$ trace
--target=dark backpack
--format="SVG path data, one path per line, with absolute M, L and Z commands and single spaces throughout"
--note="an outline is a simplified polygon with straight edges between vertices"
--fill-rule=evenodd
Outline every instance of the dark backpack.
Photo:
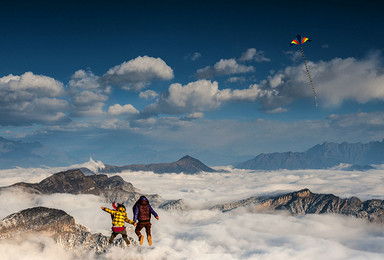
M 150 213 L 149 202 L 148 200 L 142 201 L 140 201 L 140 200 L 136 202 L 132 208 L 133 213 L 133 217 L 135 214 L 135 208 L 137 205 L 138 209 L 138 218 L 136 218 L 140 221 L 149 221 L 150 219 Z M 140 203 L 143 202 L 145 203 Z

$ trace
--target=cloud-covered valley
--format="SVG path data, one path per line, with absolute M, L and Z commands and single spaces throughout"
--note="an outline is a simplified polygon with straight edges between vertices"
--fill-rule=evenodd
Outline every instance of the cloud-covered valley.
M 384 199 L 381 187 L 383 180 L 383 168 L 364 172 L 355 171 L 349 172 L 336 170 L 269 171 L 271 172 L 241 170 L 226 168 L 230 173 L 203 173 L 195 175 L 175 174 L 156 174 L 149 172 L 124 172 L 119 175 L 139 189 L 141 193 L 150 194 L 157 193 L 165 199 L 183 199 L 188 207 L 186 211 L 167 211 L 156 209 L 160 217 L 160 221 L 152 220 L 154 247 L 136 246 L 125 249 L 113 247 L 104 254 L 97 256 L 89 252 L 81 252 L 81 257 L 88 259 L 299 259 L 307 258 L 314 259 L 382 259 L 384 255 L 384 235 L 382 226 L 359 219 L 338 215 L 308 215 L 295 217 L 283 212 L 259 213 L 250 208 L 242 208 L 226 213 L 219 211 L 206 209 L 210 206 L 225 202 L 230 202 L 256 195 L 282 193 L 307 188 L 316 193 L 332 193 L 341 197 L 357 196 L 362 199 Z M 108 236 L 110 231 L 110 217 L 99 209 L 101 205 L 110 206 L 98 197 L 91 195 L 73 195 L 65 194 L 43 195 L 29 195 L 18 192 L 3 192 L 0 198 L 1 218 L 22 209 L 39 205 L 62 209 L 75 218 L 77 222 L 86 226 L 93 232 L 100 232 Z M 23 255 L 17 253 L 23 250 L 29 250 L 38 259 L 57 253 L 63 253 L 63 259 L 74 259 L 78 257 L 69 252 L 64 252 L 45 238 L 27 238 L 23 243 L 13 244 L 8 241 L 0 242 L 0 251 L 2 255 L 13 254 L 16 259 L 24 259 Z M 1 170 L 0 187 L 19 181 L 36 182 L 64 168 L 46 169 L 19 169 Z M 128 235 L 135 237 L 131 228 Z M 44 245 L 44 251 L 36 244 Z

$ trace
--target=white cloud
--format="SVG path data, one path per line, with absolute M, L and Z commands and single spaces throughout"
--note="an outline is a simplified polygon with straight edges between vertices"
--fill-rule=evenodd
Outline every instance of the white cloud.
M 109 114 L 114 115 L 131 114 L 137 114 L 140 112 L 130 104 L 125 104 L 127 105 L 121 106 L 120 104 L 116 104 L 114 105 L 109 107 L 108 112 Z
M 260 98 L 267 97 L 271 97 L 277 94 L 275 90 L 269 90 L 261 89 L 259 84 L 252 84 L 246 89 L 224 89 L 217 95 L 219 100 L 224 101 L 254 101 Z
M 271 110 L 267 110 L 266 113 L 270 114 L 283 113 L 288 112 L 289 110 L 285 108 L 279 107 Z
M 99 83 L 99 77 L 95 75 L 90 71 L 78 70 L 72 76 L 70 82 L 69 80 L 69 84 L 71 88 L 79 89 L 79 88 L 88 90 L 91 89 L 97 89 L 101 87 Z
M 139 96 L 140 98 L 149 99 L 156 99 L 154 98 L 158 97 L 158 93 L 154 92 L 156 91 L 150 90 L 145 90 L 147 91 L 140 92 Z
M 145 56 L 140 56 L 134 59 L 116 66 L 108 70 L 106 74 L 104 74 L 100 80 L 104 85 L 116 85 L 126 90 L 131 91 L 139 91 L 147 85 L 154 80 L 169 80 L 174 77 L 173 70 L 160 58 L 156 58 Z
M 72 97 L 72 100 L 71 115 L 75 117 L 93 116 L 102 115 L 103 113 L 103 109 L 104 103 L 107 99 L 108 101 L 108 96 L 104 95 L 98 91 L 86 90 L 78 93 Z
M 349 58 L 343 59 L 339 58 L 335 58 L 329 61 L 307 62 L 317 96 L 320 106 L 337 106 L 348 100 L 352 100 L 361 103 L 366 103 L 371 101 L 384 99 L 384 78 L 383 69 L 380 63 L 378 54 L 374 54 L 364 59 L 358 60 L 354 58 Z M 301 65 L 288 67 L 281 71 L 273 74 L 265 81 L 260 84 L 260 88 L 266 90 L 275 89 L 277 95 L 267 96 L 262 100 L 263 104 L 267 109 L 271 108 L 280 107 L 291 103 L 300 98 L 309 98 L 314 99 L 313 93 L 304 64 L 299 64 Z
M 260 50 L 256 50 L 255 48 L 250 48 L 241 55 L 238 60 L 243 62 L 246 61 L 265 62 L 271 61 L 270 60 L 270 59 L 266 57 L 265 58 L 264 51 Z
M 62 83 L 50 77 L 40 75 L 36 75 L 31 72 L 27 72 L 20 76 L 10 75 L 0 78 L 0 104 L 2 108 L 0 112 L 0 125 L 29 125 L 35 123 L 40 123 L 45 124 L 66 122 L 70 121 L 63 111 L 65 112 L 69 106 L 67 101 L 58 98 L 66 94 Z
M 245 77 L 230 77 L 227 81 L 231 83 L 242 82 L 244 82 L 246 80 Z
M 98 116 L 103 114 L 103 108 L 108 97 L 111 93 L 111 88 L 108 86 L 104 86 L 100 84 L 100 78 L 92 73 L 89 69 L 88 71 L 82 70 L 78 70 L 73 74 L 69 83 L 69 92 L 71 99 L 71 116 L 76 117 Z
M 144 108 L 143 113 L 150 115 L 156 115 L 160 113 L 171 114 L 181 114 L 205 111 L 219 108 L 223 102 L 244 101 L 254 101 L 258 99 L 271 96 L 277 93 L 275 90 L 271 90 L 261 89 L 259 85 L 255 84 L 251 85 L 246 89 L 227 89 L 219 90 L 217 81 L 199 80 L 198 81 L 192 82 L 184 86 L 178 83 L 172 84 L 169 88 L 167 94 L 160 97 L 158 101 Z
M 189 114 L 184 117 L 180 118 L 181 120 L 186 121 L 190 121 L 202 118 L 204 117 L 204 114 L 200 112 L 195 112 L 190 114 Z
M 197 77 L 202 78 L 211 78 L 216 75 L 229 75 L 247 73 L 255 71 L 253 66 L 248 66 L 241 64 L 240 64 L 234 59 L 222 59 L 216 63 L 213 67 L 209 66 L 206 67 L 202 69 L 197 70 L 197 74 L 196 72 Z

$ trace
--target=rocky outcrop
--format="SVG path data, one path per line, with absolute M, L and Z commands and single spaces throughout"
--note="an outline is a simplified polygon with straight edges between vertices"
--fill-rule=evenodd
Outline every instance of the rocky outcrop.
M 159 206 L 159 208 L 166 210 L 185 210 L 186 208 L 186 207 L 183 200 L 181 199 L 177 199 L 179 200 L 171 200 L 164 203 Z
M 38 183 L 30 183 L 20 182 L 7 187 L 0 188 L 0 191 L 7 189 L 15 189 L 15 188 L 32 193 L 47 194 L 58 193 L 81 194 L 91 194 L 100 196 L 104 198 L 106 202 L 110 202 L 114 201 L 122 203 L 126 205 L 133 205 L 136 200 L 143 194 L 138 193 L 132 184 L 123 180 L 120 176 L 115 176 L 109 177 L 104 174 L 97 174 L 86 176 L 78 169 L 74 169 L 54 174 Z M 157 206 L 160 202 L 160 197 L 157 195 L 146 195 L 151 202 Z
M 109 245 L 108 240 L 109 238 L 99 233 L 97 234 L 93 234 L 84 226 L 75 223 L 75 219 L 62 210 L 43 207 L 36 207 L 23 210 L 5 217 L 0 224 L 0 239 L 8 239 L 24 237 L 30 234 L 35 234 L 37 233 L 46 235 L 50 237 L 58 244 L 66 248 L 73 249 L 81 249 L 92 250 L 98 253 L 106 252 L 105 251 Z M 114 245 L 125 247 L 128 245 L 120 238 L 114 240 Z M 136 244 L 133 238 L 129 237 L 130 245 Z
M 123 166 L 119 166 L 105 165 L 105 169 L 100 169 L 99 172 L 110 173 L 118 173 L 124 171 L 151 171 L 157 173 L 175 173 L 194 174 L 200 172 L 216 172 L 215 170 L 207 166 L 200 161 L 188 155 L 175 162 L 169 163 L 145 164 L 136 164 Z
M 282 195 L 270 197 L 253 197 L 236 202 L 223 204 L 212 207 L 214 209 L 218 209 L 223 211 L 227 211 L 242 207 L 251 207 L 255 210 L 260 212 L 274 210 L 285 210 L 289 212 L 293 215 L 316 214 L 321 214 L 330 213 L 341 214 L 366 219 L 372 222 L 380 223 L 384 223 L 384 200 L 372 200 L 362 201 L 355 197 L 343 199 L 332 194 L 319 194 L 313 193 L 308 189 L 304 189 L 299 191 Z

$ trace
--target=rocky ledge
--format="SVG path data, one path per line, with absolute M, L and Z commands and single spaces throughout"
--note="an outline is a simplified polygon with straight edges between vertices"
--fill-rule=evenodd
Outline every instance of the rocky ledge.
M 328 213 L 341 214 L 366 219 L 372 222 L 384 224 L 384 201 L 375 199 L 363 201 L 356 197 L 346 198 L 341 198 L 331 194 L 319 194 L 313 193 L 308 189 L 304 189 L 299 191 L 281 195 L 273 196 L 257 196 L 235 202 L 222 204 L 212 207 L 212 209 L 218 209 L 224 211 L 228 211 L 243 207 L 249 207 L 259 212 L 274 210 L 285 210 L 289 212 L 293 215 L 316 214 L 323 214 Z
M 2 220 L 0 224 L 0 239 L 9 239 L 23 237 L 29 234 L 38 233 L 43 233 L 53 239 L 58 244 L 66 248 L 73 249 L 79 249 L 92 250 L 97 253 L 104 253 L 109 246 L 108 241 L 109 238 L 99 233 L 97 234 L 93 234 L 84 226 L 75 223 L 75 219 L 62 210 L 43 207 L 34 207 L 9 215 Z M 122 247 L 127 247 L 126 243 L 120 238 L 114 240 L 114 245 Z M 131 245 L 137 244 L 132 237 L 128 237 Z

